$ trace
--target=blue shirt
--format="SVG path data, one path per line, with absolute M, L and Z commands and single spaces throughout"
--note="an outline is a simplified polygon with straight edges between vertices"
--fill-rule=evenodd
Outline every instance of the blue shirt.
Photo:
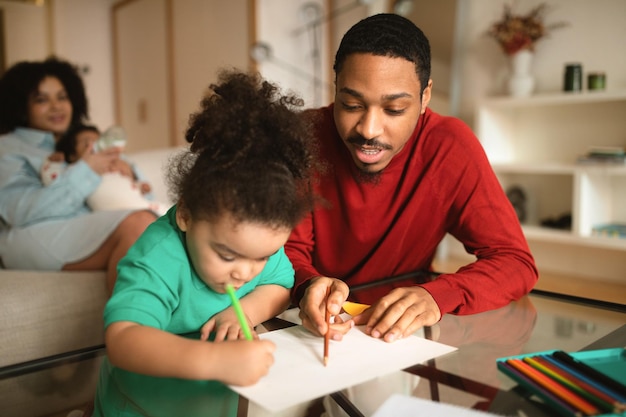
M 91 212 L 85 204 L 86 198 L 97 188 L 102 178 L 83 161 L 79 161 L 66 170 L 54 183 L 46 187 L 42 183 L 40 177 L 41 166 L 54 151 L 55 143 L 53 134 L 32 129 L 18 128 L 14 132 L 0 136 L 0 216 L 8 226 L 23 227 L 43 221 L 55 219 L 66 219 Z
M 91 212 L 85 203 L 87 198 L 100 184 L 102 178 L 83 161 L 73 164 L 49 186 L 44 186 L 40 178 L 41 166 L 55 150 L 55 140 L 51 133 L 25 128 L 18 128 L 13 132 L 0 136 L 0 259 L 7 269 L 60 270 L 63 266 L 86 258 L 95 252 L 125 218 L 130 214 L 131 210 Z

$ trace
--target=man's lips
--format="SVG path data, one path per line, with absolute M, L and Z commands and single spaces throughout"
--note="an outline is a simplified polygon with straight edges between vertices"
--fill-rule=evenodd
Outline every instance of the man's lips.
M 373 164 L 379 162 L 382 157 L 383 157 L 385 149 L 377 147 L 353 146 L 356 156 L 361 163 L 369 164 Z

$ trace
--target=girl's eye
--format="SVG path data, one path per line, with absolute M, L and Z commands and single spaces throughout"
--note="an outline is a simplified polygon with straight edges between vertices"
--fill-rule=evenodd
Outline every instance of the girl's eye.
M 223 260 L 224 261 L 229 262 L 233 262 L 235 259 L 235 257 L 231 256 L 229 256 L 218 253 L 219 258 Z

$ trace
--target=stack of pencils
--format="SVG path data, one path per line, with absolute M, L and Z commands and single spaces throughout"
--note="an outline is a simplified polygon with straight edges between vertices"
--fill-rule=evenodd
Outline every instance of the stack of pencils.
M 498 368 L 519 383 L 544 400 L 563 416 L 581 417 L 586 416 L 597 416 L 608 414 L 626 416 L 626 386 L 603 373 L 589 366 L 583 362 L 562 351 L 547 352 L 521 357 L 505 358 L 497 362 Z

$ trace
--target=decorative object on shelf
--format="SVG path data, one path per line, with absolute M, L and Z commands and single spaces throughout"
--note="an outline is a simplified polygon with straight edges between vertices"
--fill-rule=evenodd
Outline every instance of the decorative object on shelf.
M 508 188 L 506 192 L 507 197 L 511 203 L 516 213 L 518 220 L 523 224 L 526 220 L 526 194 L 520 186 L 515 185 Z
M 507 87 L 508 91 L 512 97 L 525 97 L 530 95 L 534 91 L 535 80 L 532 74 L 531 69 L 534 53 L 528 49 L 523 49 L 510 56 L 511 75 L 507 82 Z
M 588 82 L 587 87 L 589 91 L 598 90 L 604 90 L 606 87 L 606 77 L 605 73 L 601 72 L 593 72 L 588 74 L 587 80 Z
M 508 82 L 508 90 L 511 95 L 518 97 L 530 95 L 534 88 L 534 78 L 531 72 L 531 66 L 536 42 L 545 37 L 550 31 L 568 25 L 564 22 L 559 22 L 547 25 L 543 22 L 548 7 L 546 3 L 542 3 L 533 8 L 525 15 L 514 14 L 510 5 L 505 4 L 503 18 L 490 27 L 487 34 L 496 40 L 505 54 L 509 56 L 512 74 Z
M 556 218 L 552 218 L 552 217 L 541 220 L 541 226 L 554 229 L 567 230 L 572 230 L 572 217 L 571 213 L 566 213 Z
M 582 91 L 582 64 L 578 63 L 571 63 L 565 65 L 563 90 L 566 92 L 573 92 Z

